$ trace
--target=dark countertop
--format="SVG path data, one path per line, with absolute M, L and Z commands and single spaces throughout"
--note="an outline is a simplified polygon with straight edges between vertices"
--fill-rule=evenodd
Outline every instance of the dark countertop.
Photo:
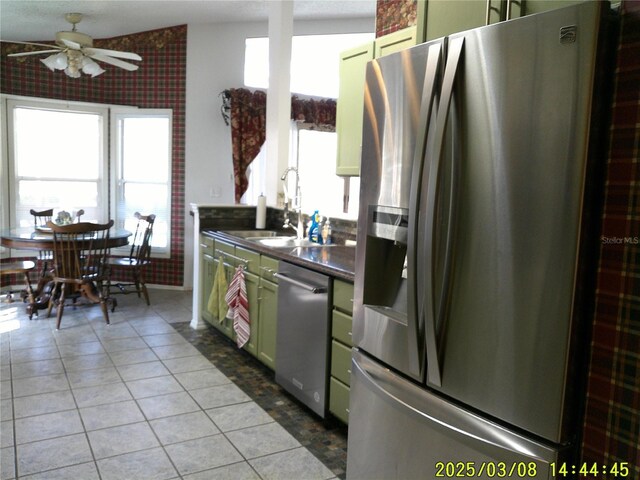
M 202 233 L 269 256 L 318 271 L 333 277 L 352 282 L 354 281 L 355 263 L 355 246 L 335 245 L 323 246 L 293 247 L 274 248 L 217 230 L 203 230 Z

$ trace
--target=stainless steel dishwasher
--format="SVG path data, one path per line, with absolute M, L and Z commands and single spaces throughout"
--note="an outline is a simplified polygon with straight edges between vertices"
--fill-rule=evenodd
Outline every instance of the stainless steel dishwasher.
M 276 347 L 275 376 L 276 382 L 319 415 L 324 418 L 327 394 L 330 308 L 331 277 L 280 260 L 277 276 L 279 281 L 278 298 L 278 317 Z

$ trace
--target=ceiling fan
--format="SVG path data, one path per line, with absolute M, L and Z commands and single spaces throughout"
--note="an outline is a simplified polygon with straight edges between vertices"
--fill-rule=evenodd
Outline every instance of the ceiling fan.
M 81 76 L 80 71 L 93 77 L 105 72 L 95 60 L 131 71 L 137 70 L 139 66 L 119 59 L 142 61 L 141 57 L 135 53 L 96 48 L 93 47 L 93 39 L 88 35 L 77 31 L 76 26 L 83 18 L 82 13 L 67 13 L 64 18 L 72 25 L 72 30 L 56 32 L 55 45 L 20 41 L 7 41 L 13 43 L 46 47 L 48 50 L 31 51 L 11 54 L 7 56 L 14 57 L 52 53 L 49 57 L 40 60 L 51 70 L 64 70 L 69 77 L 77 78 Z

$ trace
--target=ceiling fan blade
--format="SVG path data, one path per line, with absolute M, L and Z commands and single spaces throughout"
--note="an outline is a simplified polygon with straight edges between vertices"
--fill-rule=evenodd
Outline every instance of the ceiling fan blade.
M 107 55 L 111 57 L 122 58 L 132 60 L 137 60 L 139 61 L 143 59 L 137 53 L 119 51 L 90 47 L 83 48 L 83 52 L 88 55 L 92 55 L 96 54 L 103 55 Z
M 28 52 L 24 52 L 11 54 L 6 55 L 9 57 L 16 57 L 33 55 L 49 53 L 56 53 L 62 51 L 59 49 L 53 49 L 51 50 L 44 50 Z
M 108 64 L 122 68 L 129 71 L 133 71 L 138 70 L 139 66 L 114 58 L 105 55 L 97 54 L 93 54 L 89 56 L 95 60 L 101 61 Z
M 8 40 L 0 40 L 0 42 L 10 43 L 17 44 L 31 45 L 45 47 L 52 48 L 56 48 L 58 47 L 54 44 L 48 44 L 29 42 L 22 41 Z
M 78 50 L 81 49 L 82 45 L 79 43 L 63 38 L 59 38 L 59 42 L 60 41 L 65 44 L 69 48 Z

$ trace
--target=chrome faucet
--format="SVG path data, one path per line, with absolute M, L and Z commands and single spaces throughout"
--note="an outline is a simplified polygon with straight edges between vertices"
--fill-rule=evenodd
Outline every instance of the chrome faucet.
M 285 198 L 284 213 L 284 221 L 283 228 L 291 228 L 295 230 L 297 234 L 297 238 L 300 239 L 304 238 L 304 226 L 302 218 L 301 197 L 300 180 L 298 170 L 296 167 L 288 167 L 281 176 L 281 181 L 283 181 L 283 189 Z M 296 211 L 298 215 L 297 223 L 297 227 L 290 224 L 289 213 L 289 205 L 292 199 L 289 198 L 287 187 L 287 177 L 292 170 L 296 176 L 296 193 L 294 199 L 294 211 Z

